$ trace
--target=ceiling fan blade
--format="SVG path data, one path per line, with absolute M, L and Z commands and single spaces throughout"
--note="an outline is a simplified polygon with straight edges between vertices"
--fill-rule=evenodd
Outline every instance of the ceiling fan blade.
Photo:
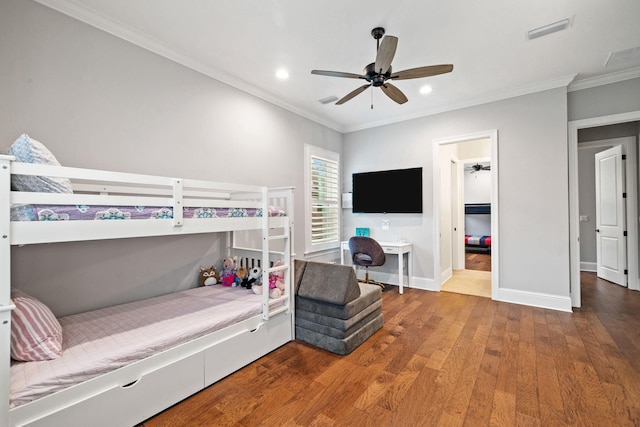
M 453 70 L 453 64 L 441 64 L 443 65 L 424 66 L 405 70 L 393 73 L 390 78 L 391 79 L 399 80 L 404 79 L 410 79 L 427 77 L 440 74 L 448 73 Z
M 398 104 L 402 104 L 408 101 L 408 99 L 403 92 L 393 85 L 389 83 L 386 83 L 381 86 L 382 91 L 390 98 Z
M 388 71 L 396 51 L 398 40 L 398 38 L 393 36 L 385 36 L 382 41 L 378 50 L 375 63 L 375 71 L 384 74 Z
M 357 78 L 366 79 L 366 77 L 365 76 L 353 73 L 341 72 L 336 71 L 316 70 L 312 70 L 311 73 L 312 74 L 327 76 L 335 77 L 352 78 Z
M 371 86 L 371 84 L 367 84 L 360 87 L 351 92 L 336 102 L 336 105 L 341 105 L 358 95 Z

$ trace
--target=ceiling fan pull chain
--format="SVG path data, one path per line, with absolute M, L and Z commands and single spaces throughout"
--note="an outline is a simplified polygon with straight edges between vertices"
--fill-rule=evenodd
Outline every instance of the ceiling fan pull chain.
M 373 111 L 373 86 L 371 86 L 371 108 Z

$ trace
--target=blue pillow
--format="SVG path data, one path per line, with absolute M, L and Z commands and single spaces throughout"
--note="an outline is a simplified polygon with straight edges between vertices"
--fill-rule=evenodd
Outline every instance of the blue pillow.
M 22 134 L 11 146 L 8 154 L 14 156 L 18 162 L 60 166 L 60 164 L 52 153 L 40 142 L 31 138 L 26 134 Z M 11 183 L 13 191 L 41 192 L 60 193 L 73 193 L 71 182 L 68 178 L 50 177 L 19 175 L 12 175 Z

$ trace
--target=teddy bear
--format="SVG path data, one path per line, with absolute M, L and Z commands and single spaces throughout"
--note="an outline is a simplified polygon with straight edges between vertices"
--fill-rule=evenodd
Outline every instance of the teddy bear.
M 223 260 L 223 266 L 221 274 L 221 282 L 223 286 L 238 286 L 239 282 L 236 272 L 236 262 L 232 257 L 228 257 Z
M 199 273 L 199 278 L 198 280 L 199 286 L 207 286 L 214 285 L 219 283 L 219 279 L 218 274 L 214 266 L 209 267 L 201 267 Z

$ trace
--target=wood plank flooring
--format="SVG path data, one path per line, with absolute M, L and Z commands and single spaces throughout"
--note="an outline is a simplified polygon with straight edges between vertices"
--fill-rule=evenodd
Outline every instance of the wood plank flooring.
M 465 269 L 472 270 L 491 271 L 491 254 L 483 253 L 474 253 L 466 252 L 465 255 Z
M 384 327 L 348 356 L 341 357 L 298 342 L 289 343 L 248 366 L 145 422 L 140 426 L 404 426 L 640 426 L 640 294 L 597 279 L 590 273 L 582 273 L 583 308 L 567 313 L 497 302 L 486 298 L 443 292 L 439 293 L 409 289 L 399 296 L 395 288 L 383 293 Z

